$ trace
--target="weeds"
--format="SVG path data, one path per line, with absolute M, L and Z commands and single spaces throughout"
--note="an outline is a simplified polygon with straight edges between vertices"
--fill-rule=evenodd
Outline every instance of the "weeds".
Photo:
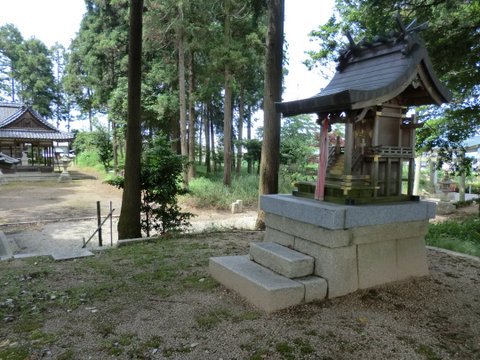
M 426 243 L 429 245 L 476 256 L 480 256 L 480 217 L 469 217 L 461 220 L 450 220 L 440 223 L 430 225 L 426 238 Z

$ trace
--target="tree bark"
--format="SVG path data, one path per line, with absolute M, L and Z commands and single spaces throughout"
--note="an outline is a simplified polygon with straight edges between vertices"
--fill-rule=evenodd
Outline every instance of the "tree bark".
M 217 171 L 217 164 L 215 152 L 215 137 L 214 124 L 212 120 L 210 118 L 210 128 L 211 134 L 210 132 L 211 148 L 211 156 L 213 163 L 213 168 L 215 174 Z
M 282 75 L 284 23 L 284 0 L 267 0 L 267 14 L 268 20 L 266 60 L 265 67 L 264 100 L 264 136 L 262 146 L 259 187 L 259 195 L 278 193 L 278 181 L 280 146 L 280 114 L 275 111 L 275 102 L 281 101 L 282 81 Z M 263 211 L 259 209 L 256 225 L 257 230 L 264 228 L 264 221 L 265 215 Z
M 206 171 L 207 173 L 211 173 L 212 169 L 211 168 L 211 160 L 210 139 L 210 134 L 209 105 L 206 105 L 205 109 L 204 120 L 205 142 L 205 159 Z
M 189 135 L 188 160 L 189 158 L 188 175 L 189 180 L 194 178 L 196 174 L 195 159 L 195 123 L 196 118 L 194 102 L 194 78 L 193 59 L 194 55 L 193 52 L 190 52 L 189 63 L 189 89 L 188 93 L 189 99 L 189 128 L 188 126 Z
M 247 126 L 247 140 L 251 140 L 251 130 L 252 126 L 251 121 L 251 110 L 250 107 L 248 111 Z M 251 174 L 252 172 L 253 166 L 253 162 L 251 158 L 249 157 L 248 156 L 247 165 L 247 170 L 248 174 Z
M 143 0 L 130 0 L 130 18 L 129 41 L 128 84 L 128 113 L 126 137 L 127 145 L 125 164 L 125 177 L 124 188 L 122 198 L 122 204 L 118 226 L 118 235 L 119 239 L 137 238 L 141 237 L 140 209 L 141 209 L 141 178 L 140 180 L 142 146 L 141 135 L 141 64 L 142 42 L 142 22 Z
M 231 186 L 232 158 L 232 149 L 231 151 L 232 143 L 232 76 L 228 62 L 225 66 L 224 77 L 225 84 L 224 88 L 225 92 L 224 97 L 224 171 L 223 184 L 227 186 Z M 231 26 L 230 3 L 228 0 L 225 5 L 226 9 L 225 10 L 224 39 L 226 47 L 228 50 L 231 39 Z
M 225 86 L 224 109 L 224 173 L 223 184 L 227 186 L 231 186 L 232 159 L 232 91 L 231 76 L 228 65 L 225 70 Z
M 177 33 L 178 66 L 179 90 L 180 124 L 180 133 L 181 155 L 188 158 L 187 131 L 187 125 L 186 98 L 185 73 L 185 61 L 184 38 L 183 30 L 179 29 Z M 185 168 L 183 172 L 183 186 L 186 190 L 188 187 L 188 168 Z
M 243 130 L 244 110 L 244 90 L 243 86 L 240 90 L 239 109 L 239 117 L 237 127 L 237 153 L 236 174 L 240 174 L 241 170 L 242 160 L 242 150 Z

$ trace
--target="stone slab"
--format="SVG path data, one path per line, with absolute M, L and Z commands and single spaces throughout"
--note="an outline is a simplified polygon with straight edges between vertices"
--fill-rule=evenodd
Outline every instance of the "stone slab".
M 294 249 L 315 258 L 315 267 L 314 274 L 327 280 L 328 284 L 328 297 L 332 298 L 348 294 L 358 290 L 357 260 L 356 259 L 356 246 L 352 246 L 337 248 L 327 248 L 303 239 L 295 239 Z
M 261 265 L 281 275 L 291 279 L 300 277 L 304 277 L 313 274 L 314 266 L 314 260 L 312 257 L 293 250 L 278 244 L 270 242 L 264 242 L 260 243 L 250 243 L 250 255 L 252 260 Z
M 294 236 L 278 230 L 268 226 L 266 226 L 264 238 L 263 240 L 266 242 L 273 242 L 284 246 L 291 247 L 293 248 L 294 244 Z M 269 215 L 273 216 L 275 215 L 267 214 L 267 218 L 268 216 Z
M 346 211 L 345 222 L 345 228 L 353 228 L 374 225 L 389 224 L 401 222 L 406 222 L 426 220 L 435 216 L 435 205 L 433 202 L 423 201 L 401 202 L 390 204 L 352 206 Z
M 327 297 L 328 289 L 328 284 L 326 280 L 320 277 L 312 276 L 299 279 L 294 279 L 303 284 L 305 288 L 305 302 L 308 303 L 314 301 L 318 301 L 323 300 Z
M 378 242 L 358 245 L 357 249 L 358 259 L 358 285 L 359 289 L 364 289 L 392 282 L 397 280 L 397 266 L 396 245 L 396 241 L 385 241 L 383 242 Z
M 260 201 L 260 208 L 266 212 L 332 230 L 347 229 L 357 227 L 386 224 L 400 222 L 404 222 L 426 220 L 435 216 L 435 203 L 425 201 L 413 202 L 413 201 L 383 204 L 357 205 L 357 206 L 333 204 L 331 203 L 297 197 L 290 195 L 262 195 Z
M 0 231 L 0 259 L 7 259 L 12 257 L 13 255 L 12 251 L 11 250 L 6 237 L 2 231 Z
M 230 256 L 226 257 L 214 257 L 209 259 L 209 270 L 212 277 L 226 287 L 237 292 L 255 306 L 269 313 L 296 305 L 301 304 L 304 300 L 305 290 L 304 286 L 300 283 L 279 275 L 249 260 L 248 256 Z
M 80 248 L 81 249 L 60 249 L 56 251 L 51 254 L 54 260 L 58 261 L 67 260 L 85 257 L 94 256 L 94 254 L 90 251 L 88 249 L 84 249 Z
M 265 195 L 260 197 L 260 208 L 266 212 L 300 221 L 330 229 L 343 229 L 346 208 L 345 206 L 292 196 L 293 195 Z
M 267 230 L 267 232 L 272 228 L 284 234 L 283 236 L 277 235 L 282 241 L 286 236 L 299 237 L 326 247 L 338 247 L 347 246 L 352 243 L 352 234 L 347 230 L 330 230 L 314 225 L 269 213 L 267 213 L 265 217 L 265 223 Z M 269 237 L 269 241 L 273 241 L 276 242 L 273 237 Z
M 390 241 L 394 241 L 401 239 L 416 237 L 425 236 L 428 230 L 428 220 L 423 220 L 421 221 L 416 221 L 387 224 L 353 228 L 350 230 L 352 235 L 352 240 L 354 244 L 364 244 L 376 242 Z
M 423 237 L 416 237 L 414 238 L 397 240 L 396 244 L 397 248 L 397 276 L 398 280 L 403 280 L 412 277 L 419 277 L 428 275 L 429 273 L 426 257 L 426 251 L 425 242 Z

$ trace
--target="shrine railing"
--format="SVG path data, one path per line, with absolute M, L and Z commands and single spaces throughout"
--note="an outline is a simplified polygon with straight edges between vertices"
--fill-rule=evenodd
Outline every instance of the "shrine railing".
M 408 147 L 386 146 L 377 146 L 366 149 L 366 155 L 377 155 L 385 157 L 409 158 L 414 156 L 413 148 Z

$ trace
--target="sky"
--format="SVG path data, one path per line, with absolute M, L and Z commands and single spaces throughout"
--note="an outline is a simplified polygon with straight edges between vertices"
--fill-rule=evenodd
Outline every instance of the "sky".
M 294 100 L 315 95 L 326 85 L 327 81 L 316 70 L 308 71 L 303 62 L 307 57 L 305 51 L 315 49 L 319 46 L 309 41 L 308 34 L 320 25 L 325 23 L 332 14 L 334 2 L 336 0 L 285 0 L 285 37 L 288 44 L 288 74 L 285 80 L 285 90 L 283 96 L 284 101 Z M 85 11 L 84 0 L 0 0 L 0 26 L 10 23 L 14 24 L 20 31 L 24 38 L 34 37 L 42 41 L 49 47 L 58 42 L 68 47 L 79 28 L 80 22 Z

